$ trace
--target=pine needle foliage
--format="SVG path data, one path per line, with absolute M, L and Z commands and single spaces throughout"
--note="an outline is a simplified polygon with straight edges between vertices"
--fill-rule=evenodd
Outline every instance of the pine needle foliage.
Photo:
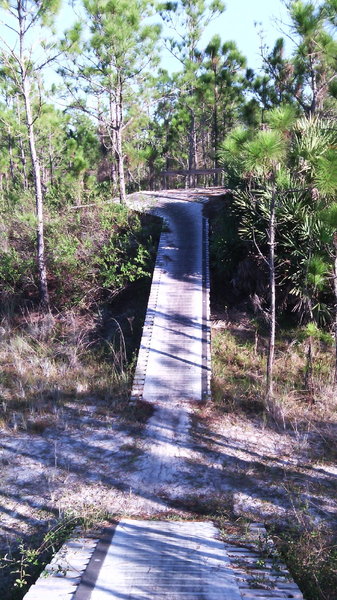
M 289 131 L 293 126 L 298 116 L 296 107 L 290 104 L 285 104 L 287 105 L 278 106 L 269 111 L 266 116 L 266 121 L 271 129 L 280 131 L 281 132 Z
M 285 144 L 281 134 L 277 131 L 269 130 L 263 130 L 258 132 L 254 139 L 251 141 L 246 143 L 244 147 L 244 162 L 246 169 L 254 171 L 258 175 L 267 174 L 277 163 L 281 162 L 285 155 Z
M 318 158 L 315 180 L 317 187 L 321 193 L 325 195 L 330 197 L 334 197 L 336 193 L 337 187 L 337 147 L 335 148 L 331 148 L 322 156 Z

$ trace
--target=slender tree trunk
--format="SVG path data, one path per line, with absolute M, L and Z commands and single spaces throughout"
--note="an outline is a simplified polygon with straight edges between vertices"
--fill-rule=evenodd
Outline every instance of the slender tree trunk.
M 52 140 L 52 136 L 50 132 L 48 137 L 49 147 L 49 175 L 50 185 L 54 185 L 54 164 L 53 157 Z
M 213 125 L 214 147 L 214 168 L 218 168 L 219 164 L 218 157 L 219 131 L 218 118 L 218 105 L 219 97 L 218 86 L 215 82 L 214 91 L 214 97 L 213 120 Z M 217 186 L 219 182 L 218 174 L 216 172 L 214 180 Z M 214 73 L 215 78 L 217 78 L 217 73 L 215 68 Z
M 334 388 L 335 396 L 337 393 L 337 230 L 334 234 L 334 246 L 335 252 L 334 261 L 333 280 L 334 284 L 335 314 L 334 332 L 335 342 L 335 357 L 334 380 Z
M 309 49 L 309 59 L 310 71 L 311 86 L 312 98 L 311 103 L 309 109 L 309 115 L 315 115 L 317 111 L 318 107 L 318 91 L 316 75 L 316 70 L 312 54 L 313 48 Z
M 40 299 L 41 306 L 45 310 L 49 310 L 49 297 L 47 281 L 47 275 L 45 259 L 44 232 L 43 197 L 41 179 L 41 169 L 36 150 L 35 137 L 31 107 L 29 82 L 25 74 L 22 83 L 26 114 L 26 121 L 29 140 L 29 144 L 32 163 L 34 182 L 36 207 L 37 225 L 37 260 L 39 277 Z
M 23 186 L 26 191 L 28 188 L 27 165 L 27 161 L 22 137 L 20 134 L 19 139 L 19 144 L 21 157 L 23 176 Z M 18 97 L 17 102 L 17 113 L 18 121 L 19 125 L 21 125 L 20 104 L 20 100 Z
M 213 126 L 214 130 L 214 165 L 216 169 L 219 165 L 218 156 L 219 134 L 218 117 L 218 96 L 217 87 L 216 85 L 215 92 L 214 114 Z
M 269 270 L 270 292 L 270 325 L 269 344 L 267 366 L 267 374 L 266 397 L 267 403 L 273 399 L 273 368 L 274 364 L 275 342 L 276 320 L 276 294 L 275 271 L 275 236 L 276 230 L 275 191 L 273 187 L 270 204 L 270 209 L 269 230 L 268 234 L 269 238 Z
M 113 192 L 113 195 L 118 184 L 118 176 L 116 166 L 117 157 L 116 148 L 116 101 L 111 88 L 109 94 L 109 106 L 110 116 L 109 114 L 110 122 L 107 128 L 107 132 L 109 139 L 111 158 L 110 178 L 112 194 Z M 102 140 L 104 140 L 105 133 L 104 132 L 105 128 L 103 124 L 101 128 L 102 132 Z M 110 89 L 113 85 L 110 80 Z M 100 107 L 97 109 L 100 110 Z
M 119 127 L 116 132 L 116 153 L 118 172 L 119 187 L 119 191 L 120 203 L 125 205 L 126 201 L 125 181 L 124 162 L 122 142 L 122 131 Z
M 35 193 L 37 225 L 37 261 L 39 280 L 40 303 L 43 310 L 49 310 L 49 297 L 47 281 L 47 275 L 45 259 L 44 236 L 43 197 L 41 179 L 41 171 L 39 159 L 36 150 L 34 126 L 31 103 L 31 94 L 29 76 L 27 72 L 27 68 L 26 59 L 24 51 L 24 38 L 27 33 L 26 26 L 26 14 L 24 5 L 20 2 L 18 5 L 19 37 L 19 59 L 21 83 L 21 90 L 24 101 L 26 122 L 33 173 Z
M 28 188 L 27 166 L 27 162 L 24 147 L 22 138 L 20 136 L 19 141 L 20 149 L 22 166 L 23 174 L 23 186 L 26 191 Z
M 304 390 L 308 393 L 310 402 L 314 402 L 313 368 L 313 358 L 314 354 L 313 343 L 313 337 L 310 335 L 308 338 L 308 343 L 306 361 L 304 381 Z M 311 323 L 314 323 L 314 316 L 312 304 L 312 301 L 309 295 L 309 292 L 307 291 L 308 302 L 308 306 L 310 318 Z
M 189 149 L 188 168 L 190 171 L 196 168 L 196 137 L 195 120 L 195 116 L 193 110 L 191 110 L 191 118 L 189 128 Z M 190 174 L 189 179 L 189 187 L 192 187 L 194 184 L 194 176 Z
M 123 95 L 122 84 L 120 80 L 120 76 L 118 73 L 117 77 L 116 96 L 116 155 L 118 172 L 119 194 L 121 204 L 126 204 L 125 175 L 124 166 L 123 143 Z
M 214 121 L 213 125 L 214 129 L 214 168 L 218 168 L 219 163 L 218 158 L 218 141 L 219 137 L 218 116 L 218 109 L 217 102 L 216 100 L 214 107 Z M 216 173 L 215 180 L 216 186 L 218 183 L 218 176 Z
M 15 174 L 14 164 L 13 159 L 13 155 L 12 138 L 9 132 L 8 139 L 8 149 L 10 165 L 10 173 L 12 181 L 13 182 L 14 182 Z
M 202 166 L 203 168 L 207 168 L 207 161 L 209 154 L 209 143 L 208 134 L 206 126 L 202 126 L 201 133 L 201 146 L 202 162 Z

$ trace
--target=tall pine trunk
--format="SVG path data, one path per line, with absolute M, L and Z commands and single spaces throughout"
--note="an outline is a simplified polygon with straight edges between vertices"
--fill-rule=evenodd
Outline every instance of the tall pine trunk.
M 269 232 L 268 230 L 269 246 L 269 272 L 270 294 L 270 325 L 269 342 L 267 366 L 267 374 L 266 397 L 267 405 L 273 398 L 274 393 L 273 386 L 274 383 L 273 378 L 274 356 L 275 350 L 276 313 L 276 294 L 275 261 L 275 245 L 276 223 L 276 212 L 275 207 L 276 205 L 275 190 L 273 187 L 270 203 Z
M 119 196 L 121 205 L 126 203 L 125 177 L 124 164 L 123 150 L 122 143 L 122 131 L 119 127 L 116 132 L 116 153 L 118 174 L 119 190 Z
M 116 100 L 113 93 L 112 88 L 112 84 L 110 81 L 109 100 L 109 110 L 110 112 L 109 117 L 110 121 L 107 132 L 109 137 L 109 143 L 108 147 L 104 142 L 105 132 L 105 128 L 103 124 L 101 125 L 100 129 L 102 132 L 102 140 L 104 145 L 109 148 L 110 152 L 111 159 L 110 174 L 111 190 L 113 194 L 114 194 L 118 184 L 118 175 L 116 165 Z M 100 107 L 98 104 L 98 115 L 100 112 Z
M 27 162 L 25 150 L 24 146 L 23 135 L 22 137 L 20 133 L 19 139 L 19 143 L 21 158 L 23 177 L 23 185 L 25 190 L 29 189 L 28 188 L 27 166 Z M 20 126 L 21 124 L 20 104 L 20 100 L 18 97 L 17 99 L 17 112 L 18 122 Z
M 49 307 L 49 297 L 47 281 L 47 273 L 45 259 L 44 230 L 43 197 L 41 179 L 41 169 L 39 159 L 36 150 L 35 137 L 31 107 L 29 83 L 26 76 L 23 82 L 23 90 L 26 114 L 26 119 L 33 173 L 35 193 L 35 197 L 37 224 L 37 260 L 39 279 L 40 302 L 43 309 L 48 311 Z
M 24 55 L 24 38 L 26 31 L 26 20 L 23 6 L 18 11 L 20 34 L 20 63 L 21 89 L 24 101 L 26 122 L 32 166 L 34 182 L 35 197 L 37 224 L 37 261 L 39 282 L 40 302 L 42 309 L 46 311 L 49 310 L 49 297 L 47 281 L 47 273 L 45 259 L 44 232 L 43 197 L 41 179 L 41 169 L 39 160 L 36 149 L 34 126 L 31 103 L 31 94 L 29 78 L 27 71 L 26 57 Z
M 213 119 L 213 124 L 214 154 L 214 168 L 218 168 L 219 164 L 218 157 L 219 135 L 218 112 L 218 106 L 219 98 L 218 87 L 215 83 L 214 90 L 214 96 Z M 217 186 L 219 182 L 218 172 L 217 174 L 216 172 L 214 180 Z M 215 77 L 217 77 L 216 69 L 214 72 Z
M 20 150 L 22 167 L 23 179 L 23 186 L 26 191 L 28 188 L 27 167 L 27 162 L 24 147 L 22 138 L 20 136 L 19 141 Z
M 194 113 L 191 109 L 191 116 L 189 128 L 189 152 L 188 167 L 189 171 L 193 170 L 197 168 L 196 149 L 196 138 L 195 117 Z M 190 173 L 189 178 L 189 187 L 195 186 L 195 175 Z
M 313 359 L 314 355 L 313 340 L 313 336 L 309 335 L 308 339 L 308 343 L 306 357 L 306 361 L 304 377 L 304 390 L 308 393 L 309 399 L 312 403 L 314 400 L 314 394 L 313 371 Z M 310 317 L 310 321 L 313 325 L 314 321 L 314 315 L 313 311 L 312 302 L 308 291 L 307 289 L 308 305 L 308 309 Z
M 13 157 L 13 152 L 12 137 L 10 132 L 9 131 L 8 138 L 8 152 L 9 156 L 10 172 L 12 183 L 14 183 L 15 175 L 15 171 Z
M 126 204 L 125 175 L 124 166 L 123 143 L 123 91 L 119 73 L 117 74 L 116 95 L 116 155 L 118 175 L 119 192 L 120 202 L 122 204 Z

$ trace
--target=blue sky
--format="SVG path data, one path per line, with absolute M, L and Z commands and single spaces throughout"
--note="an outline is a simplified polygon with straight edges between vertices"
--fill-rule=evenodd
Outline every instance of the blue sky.
M 283 0 L 225 0 L 226 8 L 224 13 L 210 24 L 204 34 L 201 45 L 201 49 L 206 47 L 208 42 L 214 34 L 219 34 L 223 42 L 231 40 L 235 41 L 239 49 L 247 59 L 249 67 L 258 70 L 261 65 L 260 46 L 261 42 L 259 32 L 263 31 L 265 43 L 272 48 L 276 39 L 281 36 L 280 27 L 275 20 L 285 23 L 289 21 Z M 57 29 L 60 34 L 76 20 L 73 8 L 68 4 L 67 0 L 63 0 L 64 4 L 57 20 Z M 181 63 L 174 59 L 168 51 L 163 50 L 162 66 L 170 72 L 181 70 Z M 286 50 L 289 55 L 291 51 L 291 43 L 286 39 Z M 154 17 L 150 20 L 163 23 L 158 14 L 158 18 Z M 55 76 L 50 72 L 48 80 L 55 81 Z M 82 12 L 79 6 L 78 11 Z
M 211 33 L 219 33 L 224 41 L 233 39 L 237 44 L 240 51 L 247 57 L 249 66 L 256 68 L 260 65 L 261 61 L 259 54 L 260 39 L 258 33 L 262 29 L 265 35 L 265 40 L 268 46 L 272 47 L 276 38 L 282 36 L 275 21 L 275 18 L 284 22 L 288 22 L 287 11 L 282 0 L 226 0 L 226 12 L 213 22 L 210 27 Z M 257 26 L 253 25 L 257 22 Z
M 285 23 L 289 21 L 287 17 L 287 11 L 282 0 L 226 0 L 226 11 L 219 17 L 212 22 L 203 36 L 203 45 L 205 46 L 210 38 L 215 34 L 219 34 L 223 41 L 235 40 L 240 51 L 245 55 L 248 60 L 248 66 L 258 70 L 261 64 L 261 60 L 259 52 L 260 44 L 259 31 L 263 31 L 266 44 L 271 48 L 278 37 L 283 36 L 275 20 L 276 19 Z M 176 70 L 175 64 L 165 54 L 165 68 Z M 286 45 L 286 52 L 291 53 L 291 44 L 289 41 Z

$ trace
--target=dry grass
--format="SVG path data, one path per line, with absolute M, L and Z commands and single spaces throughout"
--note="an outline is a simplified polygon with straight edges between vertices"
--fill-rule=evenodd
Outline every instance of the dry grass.
M 61 515 L 49 523 L 48 531 L 41 531 L 35 535 L 31 545 L 22 541 L 15 549 L 9 547 L 7 553 L 0 557 L 0 591 L 2 600 L 21 600 L 23 596 L 55 554 L 68 539 L 79 534 L 89 537 L 100 537 L 105 528 L 115 526 L 115 520 L 108 514 L 91 507 L 87 507 L 74 515 L 70 512 Z
M 294 510 L 295 519 L 291 527 L 272 530 L 274 540 L 281 556 L 287 563 L 289 568 L 299 585 L 307 600 L 335 600 L 337 585 L 337 538 L 335 529 L 324 524 L 316 524 L 303 508 Z
M 40 433 L 57 419 L 58 412 L 66 402 L 75 401 L 79 408 L 89 404 L 114 409 L 125 403 L 128 396 L 131 372 L 127 359 L 122 332 L 118 332 L 114 340 L 107 342 L 97 335 L 97 316 L 88 314 L 79 314 L 69 311 L 54 316 L 50 315 L 30 314 L 20 318 L 3 318 L 1 325 L 0 350 L 0 425 L 13 430 L 22 429 Z
M 337 456 L 334 442 L 337 431 L 337 398 L 333 388 L 332 379 L 334 363 L 334 355 L 332 347 L 320 342 L 315 342 L 313 369 L 313 391 L 309 394 L 304 388 L 304 378 L 306 359 L 306 341 L 302 341 L 298 331 L 286 332 L 281 333 L 278 338 L 274 371 L 275 377 L 275 395 L 273 403 L 267 407 L 264 400 L 267 347 L 267 335 L 259 333 L 255 320 L 249 320 L 246 314 L 235 313 L 235 318 L 215 322 L 213 329 L 213 398 L 216 406 L 220 411 L 240 413 L 248 415 L 258 414 L 278 426 L 291 431 L 310 434 L 316 439 L 315 450 L 317 459 L 328 461 L 335 461 Z

